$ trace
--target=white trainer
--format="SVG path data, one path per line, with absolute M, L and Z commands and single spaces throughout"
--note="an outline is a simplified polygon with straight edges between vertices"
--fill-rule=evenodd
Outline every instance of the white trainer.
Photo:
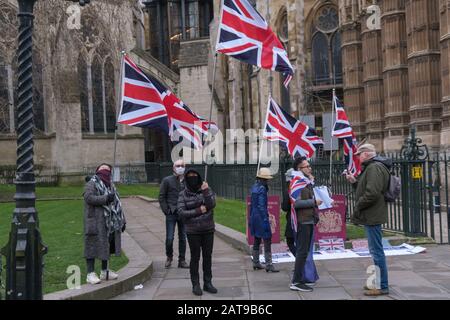
M 118 278 L 118 274 L 110 270 L 108 272 L 108 280 L 114 280 Z M 100 279 L 103 280 L 107 280 L 107 272 L 106 270 L 102 270 L 100 274 Z
M 96 273 L 94 272 L 87 274 L 87 283 L 92 284 L 99 284 L 101 281 L 98 277 Z

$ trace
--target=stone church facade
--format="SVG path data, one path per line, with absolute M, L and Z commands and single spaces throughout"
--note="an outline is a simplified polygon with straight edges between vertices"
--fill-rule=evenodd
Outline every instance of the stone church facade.
M 344 103 L 351 123 L 359 139 L 366 138 L 382 151 L 399 151 L 413 124 L 418 135 L 432 150 L 448 150 L 450 146 L 450 23 L 450 0 L 249 0 L 269 22 L 288 52 L 296 73 L 288 89 L 283 88 L 280 74 L 249 66 L 220 54 L 217 58 L 215 93 L 212 98 L 213 50 L 217 32 L 220 0 L 125 0 L 93 1 L 82 10 L 79 28 L 69 27 L 71 2 L 59 0 L 37 1 L 35 25 L 35 107 L 36 121 L 35 160 L 37 164 L 55 168 L 68 176 L 103 161 L 112 162 L 114 141 L 113 136 L 117 105 L 120 58 L 120 51 L 125 50 L 147 72 L 158 78 L 180 97 L 188 106 L 203 117 L 208 117 L 211 97 L 213 101 L 213 119 L 221 129 L 259 129 L 263 126 L 269 92 L 286 111 L 298 118 L 310 115 L 317 130 L 325 136 L 331 128 L 324 115 L 331 112 L 332 89 Z M 0 132 L 0 166 L 15 164 L 16 140 L 15 136 L 16 74 L 15 52 L 17 29 L 16 0 L 0 0 Z M 170 161 L 171 142 L 162 133 L 152 130 L 118 126 L 118 164 Z
M 142 11 L 135 1 L 110 0 L 106 2 L 92 1 L 91 5 L 82 8 L 69 2 L 60 0 L 37 1 L 35 8 L 34 61 L 33 78 L 34 84 L 35 142 L 35 164 L 41 168 L 59 171 L 63 180 L 79 177 L 84 168 L 94 167 L 102 162 L 113 163 L 114 135 L 118 94 L 117 89 L 119 81 L 120 53 L 123 49 L 128 52 L 137 51 L 139 55 L 132 53 L 145 67 L 151 64 L 151 70 L 161 74 L 161 78 L 168 78 L 159 72 L 157 63 L 149 63 L 145 53 L 138 50 L 144 46 L 143 34 Z M 0 0 L 0 151 L 0 166 L 14 165 L 16 160 L 16 142 L 15 125 L 17 98 L 16 88 L 17 82 L 17 64 L 16 59 L 17 37 L 17 2 L 12 0 Z M 144 154 L 144 137 L 141 129 L 120 126 L 118 134 L 117 159 L 119 164 L 143 162 Z

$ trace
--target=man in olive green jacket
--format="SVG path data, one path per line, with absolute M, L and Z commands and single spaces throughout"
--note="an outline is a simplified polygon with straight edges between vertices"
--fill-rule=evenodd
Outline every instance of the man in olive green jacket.
M 356 188 L 355 195 L 356 200 L 352 222 L 356 224 L 364 225 L 366 234 L 368 241 L 369 250 L 373 258 L 375 266 L 377 267 L 377 283 L 376 288 L 363 287 L 367 290 L 364 295 L 375 296 L 389 294 L 387 266 L 382 243 L 382 224 L 387 223 L 388 209 L 384 196 L 388 188 L 390 176 L 391 160 L 377 156 L 375 147 L 370 144 L 364 144 L 360 146 L 355 154 L 359 156 L 362 167 L 362 172 L 356 179 L 353 175 L 347 174 L 346 178 Z

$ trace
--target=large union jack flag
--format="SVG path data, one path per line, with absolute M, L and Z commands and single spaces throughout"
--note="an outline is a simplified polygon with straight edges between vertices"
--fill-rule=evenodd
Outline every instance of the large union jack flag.
M 284 85 L 287 86 L 292 78 L 294 72 L 287 53 L 282 44 L 264 19 L 253 7 L 247 0 L 222 0 L 222 11 L 218 34 L 218 39 L 216 47 L 217 51 L 233 57 L 246 63 L 267 69 L 282 72 L 285 77 Z
M 355 176 L 359 175 L 361 171 L 361 167 L 359 158 L 355 154 L 357 150 L 357 142 L 356 137 L 351 127 L 349 122 L 345 111 L 342 105 L 338 99 L 334 93 L 333 98 L 333 102 L 335 110 L 336 115 L 335 124 L 331 135 L 343 140 L 344 151 L 344 155 L 345 161 L 347 165 L 347 172 Z
M 287 148 L 289 154 L 295 158 L 297 156 L 304 156 L 308 158 L 312 157 L 316 149 L 315 145 L 323 144 L 322 139 L 318 137 L 315 130 L 291 116 L 279 106 L 277 104 L 270 96 L 269 101 L 264 132 L 263 137 L 271 141 L 278 141 Z
M 117 123 L 134 126 L 161 129 L 169 135 L 172 141 L 178 142 L 182 139 L 183 144 L 194 146 L 197 150 L 203 146 L 204 137 L 209 133 L 214 135 L 218 130 L 217 125 L 212 121 L 209 128 L 209 122 L 197 115 L 191 110 L 167 88 L 156 79 L 144 73 L 128 56 L 124 56 L 122 84 L 122 100 L 121 109 Z
M 297 232 L 297 216 L 295 206 L 295 202 L 300 196 L 301 192 L 307 185 L 311 183 L 311 181 L 305 177 L 298 171 L 291 172 L 292 178 L 289 185 L 289 192 L 291 207 L 291 225 L 294 231 Z

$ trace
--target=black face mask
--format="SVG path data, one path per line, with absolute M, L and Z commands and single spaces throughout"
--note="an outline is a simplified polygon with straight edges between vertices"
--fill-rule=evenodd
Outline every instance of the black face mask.
M 198 189 L 200 189 L 202 183 L 200 177 L 198 176 L 189 176 L 185 178 L 187 187 L 191 190 L 194 191 L 198 191 Z

